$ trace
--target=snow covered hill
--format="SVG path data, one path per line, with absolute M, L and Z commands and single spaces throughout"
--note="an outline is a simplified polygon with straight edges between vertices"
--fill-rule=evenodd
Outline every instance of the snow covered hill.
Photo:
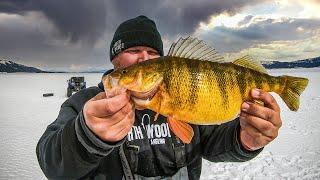
M 9 73 L 18 72 L 29 72 L 36 73 L 45 72 L 37 68 L 25 66 L 25 65 L 18 64 L 12 61 L 6 60 L 1 60 L 0 58 L 0 72 L 5 72 Z
M 303 60 L 299 60 L 290 62 L 270 61 L 266 62 L 262 62 L 263 66 L 267 68 L 268 69 L 285 68 L 307 68 L 320 67 L 320 57 L 314 57 L 316 58 L 311 58 Z

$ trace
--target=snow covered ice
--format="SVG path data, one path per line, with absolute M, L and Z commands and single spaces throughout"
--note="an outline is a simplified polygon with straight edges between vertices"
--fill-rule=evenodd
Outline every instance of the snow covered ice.
M 0 179 L 46 179 L 41 170 L 38 164 L 35 151 L 37 142 L 47 126 L 56 119 L 61 105 L 66 99 L 67 80 L 72 76 L 84 76 L 87 83 L 87 87 L 97 85 L 100 81 L 102 74 L 94 73 L 81 74 L 61 73 L 35 74 L 23 73 L 3 74 L 0 74 L 0 144 Z M 283 125 L 276 140 L 270 144 L 254 159 L 250 161 L 242 163 L 212 163 L 203 159 L 201 179 L 310 179 L 320 179 L 320 78 L 320 68 L 314 68 L 312 69 L 289 69 L 269 70 L 270 74 L 275 75 L 289 75 L 307 77 L 310 81 L 307 88 L 301 97 L 301 102 L 299 112 L 293 112 L 289 110 L 279 96 L 273 93 L 281 108 L 281 116 L 283 121 Z M 43 97 L 43 93 L 54 93 L 53 97 Z

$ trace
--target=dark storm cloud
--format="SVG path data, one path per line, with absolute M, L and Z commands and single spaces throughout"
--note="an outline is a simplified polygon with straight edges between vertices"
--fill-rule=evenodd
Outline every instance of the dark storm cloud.
M 1 15 L 0 28 L 0 57 L 12 59 L 27 65 L 31 65 L 46 69 L 68 70 L 69 66 L 80 64 L 87 64 L 92 66 L 101 67 L 107 64 L 106 56 L 106 52 L 104 48 L 96 48 L 95 45 L 105 34 L 107 18 L 107 14 L 106 1 L 96 0 L 70 0 L 66 1 L 62 0 L 0 0 L 0 13 L 6 13 Z M 9 16 L 11 15 L 19 15 L 17 16 Z
M 8 13 L 21 14 L 25 13 L 27 11 L 33 10 L 35 9 L 34 4 L 34 2 L 30 0 L 1 0 L 0 3 L 0 12 Z
M 101 65 L 102 62 L 111 62 L 107 59 L 109 51 L 108 48 L 113 34 L 117 26 L 123 21 L 137 16 L 142 14 L 154 19 L 157 24 L 161 34 L 166 36 L 171 41 L 176 40 L 176 37 L 180 35 L 192 34 L 198 27 L 200 22 L 208 22 L 213 15 L 217 15 L 221 13 L 226 13 L 233 14 L 241 10 L 243 7 L 255 4 L 262 1 L 255 0 L 225 1 L 199 0 L 171 1 L 167 0 L 161 1 L 150 1 L 138 0 L 134 1 L 72 0 L 0 0 L 0 13 L 13 14 L 18 14 L 20 18 L 30 18 L 30 12 L 35 12 L 41 14 L 46 18 L 48 22 L 38 22 L 37 17 L 31 17 L 32 25 L 24 24 L 19 21 L 0 22 L 0 42 L 7 42 L 0 45 L 0 56 L 4 56 L 20 57 L 29 64 L 38 61 L 40 63 L 60 67 L 64 66 L 68 67 L 72 64 L 77 64 L 84 63 Z M 54 30 L 49 30 L 50 23 L 54 25 Z M 95 52 L 88 56 L 84 54 L 89 52 Z M 13 26 L 12 23 L 22 23 L 14 25 L 18 27 L 18 29 Z M 43 25 L 48 26 L 43 30 Z M 56 35 L 57 31 L 59 36 Z
M 19 0 L 2 0 L 0 3 L 0 12 L 12 14 L 18 14 L 22 15 L 30 11 L 37 11 L 42 13 L 54 24 L 55 24 L 61 34 L 72 42 L 76 42 L 82 40 L 87 43 L 92 44 L 96 42 L 96 40 L 102 36 L 105 30 L 106 26 L 106 6 L 105 1 L 97 0 L 67 0 L 69 1 L 61 0 L 27 0 L 23 1 Z
M 228 33 L 231 33 L 244 39 L 255 40 L 269 41 L 286 40 L 297 40 L 306 38 L 311 36 L 314 30 L 319 29 L 320 25 L 320 19 L 298 19 L 288 18 L 281 21 L 272 19 L 268 19 L 263 21 L 252 24 L 246 28 L 242 28 L 238 30 L 225 31 Z M 298 30 L 301 29 L 301 32 Z
M 256 44 L 265 43 L 269 43 L 273 41 L 285 41 L 300 40 L 308 38 L 315 36 L 316 30 L 320 30 L 320 19 L 300 19 L 288 18 L 286 19 L 282 19 L 281 21 L 272 19 L 267 19 L 260 21 L 254 22 L 250 24 L 246 27 L 237 28 L 233 28 L 224 26 L 219 26 L 209 31 L 205 32 L 201 34 L 202 38 L 207 40 L 213 42 L 215 47 L 219 50 L 223 52 L 238 51 L 242 49 L 245 49 L 252 45 Z
M 221 13 L 226 13 L 233 14 L 241 10 L 244 6 L 251 5 L 262 1 L 254 0 L 247 1 L 242 0 L 233 2 L 231 1 L 224 1 L 202 0 L 196 1 L 192 0 L 178 1 L 154 1 L 150 2 L 141 0 L 127 2 L 125 1 L 113 1 L 113 3 L 110 3 L 113 8 L 112 12 L 113 22 L 119 23 L 126 19 L 142 14 L 144 14 L 154 19 L 157 23 L 162 34 L 170 35 L 168 36 L 173 37 L 177 35 L 189 34 L 194 32 L 196 28 L 198 28 L 200 22 L 208 22 L 213 15 L 217 15 Z M 107 16 L 111 16 L 109 12 Z
M 262 1 L 255 0 L 223 1 L 202 0 L 198 1 L 191 0 L 181 1 L 147 1 L 143 0 L 129 1 L 77 0 L 23 0 L 2 0 L 0 3 L 0 12 L 10 13 L 22 15 L 30 11 L 38 11 L 44 14 L 50 21 L 54 23 L 60 32 L 65 37 L 69 38 L 72 42 L 76 42 L 80 40 L 91 43 L 95 43 L 98 38 L 101 38 L 104 32 L 113 33 L 117 25 L 124 20 L 143 14 L 155 19 L 162 33 L 172 37 L 178 34 L 190 34 L 197 28 L 200 22 L 207 22 L 212 15 L 216 15 L 224 12 L 226 13 L 233 14 L 238 11 L 243 7 L 247 5 L 251 5 Z

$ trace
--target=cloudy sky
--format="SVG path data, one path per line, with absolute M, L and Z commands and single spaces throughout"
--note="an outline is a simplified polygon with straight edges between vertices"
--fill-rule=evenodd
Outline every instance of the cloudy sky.
M 184 0 L 172 1 L 168 0 L 156 1 L 139 0 L 131 1 L 97 0 L 0 0 L 0 58 L 12 60 L 16 62 L 46 70 L 69 71 L 80 71 L 108 69 L 112 67 L 109 58 L 109 47 L 111 39 L 116 28 L 122 21 L 135 17 L 142 14 L 154 19 L 163 38 L 166 53 L 172 42 L 183 36 L 192 35 L 204 40 L 209 44 L 213 46 L 222 54 L 228 57 L 239 56 L 239 54 L 250 54 L 262 60 L 272 60 L 289 61 L 320 56 L 320 0 L 246 0 L 229 1 L 211 0 Z

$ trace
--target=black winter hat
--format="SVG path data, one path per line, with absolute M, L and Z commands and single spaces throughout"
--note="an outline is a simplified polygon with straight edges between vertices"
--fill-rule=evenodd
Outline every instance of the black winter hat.
M 158 51 L 161 56 L 163 56 L 163 43 L 160 34 L 157 29 L 156 25 L 154 21 L 145 16 L 142 15 L 135 18 L 127 20 L 119 25 L 113 37 L 113 39 L 110 45 L 110 62 L 118 54 L 128 48 L 136 46 L 147 46 L 152 48 Z

